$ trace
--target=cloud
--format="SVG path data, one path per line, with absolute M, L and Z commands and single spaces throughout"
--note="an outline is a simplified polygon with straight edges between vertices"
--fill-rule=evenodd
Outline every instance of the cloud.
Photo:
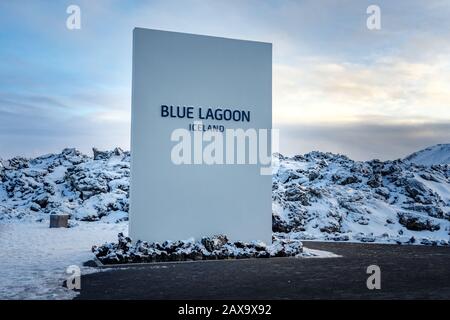
M 383 160 L 391 160 L 405 157 L 413 152 L 438 143 L 450 143 L 450 122 L 399 123 L 391 122 L 387 119 L 362 119 L 358 122 L 319 124 L 285 125 L 278 127 L 280 131 L 280 152 L 289 155 L 301 154 L 315 150 L 332 152 L 344 154 L 355 160 L 368 160 L 377 158 Z
M 35 156 L 52 152 L 58 152 L 67 147 L 75 147 L 86 153 L 90 153 L 91 148 L 95 146 L 104 149 L 111 149 L 118 146 L 129 150 L 130 130 L 130 110 L 122 105 L 120 100 L 114 102 L 115 95 L 99 91 L 97 96 L 77 96 L 66 105 L 52 96 L 14 95 L 0 95 L 0 158 L 9 158 L 16 155 Z
M 360 117 L 378 115 L 395 119 L 402 118 L 406 121 L 423 118 L 430 119 L 450 120 L 450 62 L 450 54 L 443 56 L 438 56 L 428 61 L 408 62 L 400 56 L 391 57 L 387 56 L 367 63 L 354 63 L 350 61 L 334 61 L 327 59 L 313 57 L 299 60 L 295 65 L 274 65 L 274 123 L 335 122 L 346 121 Z
M 395 150 L 405 150 L 404 143 L 414 147 L 422 142 L 444 142 L 449 140 L 441 126 L 450 121 L 450 41 L 450 7 L 445 0 L 396 2 L 378 0 L 382 13 L 382 30 L 373 32 L 366 29 L 366 7 L 373 2 L 366 0 L 343 1 L 331 0 L 320 2 L 313 0 L 259 1 L 212 1 L 200 0 L 127 2 L 115 0 L 79 0 L 82 13 L 82 30 L 71 32 L 65 28 L 66 6 L 71 3 L 50 1 L 0 2 L 0 88 L 0 155 L 29 154 L 37 150 L 41 152 L 56 151 L 65 146 L 72 145 L 88 151 L 91 144 L 103 148 L 118 145 L 128 149 L 131 93 L 131 32 L 134 26 L 274 42 L 274 76 L 273 105 L 274 125 L 290 129 L 284 139 L 293 145 L 287 149 L 297 150 L 299 133 L 304 133 L 309 140 L 309 149 L 335 148 L 358 157 L 390 157 L 396 154 Z M 354 128 L 354 133 L 368 140 L 367 154 L 348 143 L 352 140 L 344 134 L 337 135 L 331 146 L 325 133 L 331 133 L 330 128 Z M 390 137 L 373 131 L 373 136 L 392 141 L 392 151 L 368 146 L 378 144 L 360 128 L 366 127 L 386 131 L 403 138 Z M 421 129 L 416 132 L 405 128 Z
M 59 152 L 66 147 L 74 147 L 86 153 L 90 153 L 92 147 L 98 147 L 102 149 L 111 149 L 118 146 L 124 149 L 129 149 L 129 139 L 130 135 L 129 118 L 109 113 L 105 114 L 102 113 L 91 116 L 74 116 L 62 118 L 58 117 L 22 114 L 20 115 L 8 113 L 0 111 L 0 158 L 9 158 L 17 155 L 21 155 L 29 157 L 36 156 L 52 152 Z

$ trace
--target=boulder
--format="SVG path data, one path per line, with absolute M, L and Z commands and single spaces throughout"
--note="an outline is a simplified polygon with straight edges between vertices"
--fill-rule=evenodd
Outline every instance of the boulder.
M 228 242 L 228 238 L 224 235 L 216 235 L 212 237 L 203 237 L 201 240 L 202 245 L 210 252 L 221 249 L 223 245 L 224 245 Z
M 96 148 L 92 148 L 93 152 L 94 160 L 106 160 L 110 158 L 111 156 L 111 152 L 109 151 L 100 151 L 100 150 Z
M 426 230 L 431 231 L 435 231 L 440 229 L 440 225 L 427 217 L 416 214 L 404 212 L 400 212 L 398 215 L 399 219 L 399 223 L 404 226 L 409 230 L 416 231 L 421 231 Z

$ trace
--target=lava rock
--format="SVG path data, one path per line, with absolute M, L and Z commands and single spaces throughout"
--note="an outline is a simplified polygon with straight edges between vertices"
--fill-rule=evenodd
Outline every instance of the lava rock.
M 440 229 L 440 225 L 438 223 L 434 223 L 432 220 L 425 217 L 410 213 L 400 212 L 402 213 L 398 213 L 399 219 L 399 223 L 405 226 L 408 230 L 417 231 L 421 231 L 426 230 L 431 231 L 435 231 Z
M 224 235 L 202 238 L 200 242 L 186 241 L 166 241 L 162 244 L 156 243 L 149 243 L 142 241 L 137 241 L 133 244 L 131 239 L 120 233 L 118 235 L 118 242 L 114 243 L 107 243 L 101 246 L 93 246 L 92 251 L 97 258 L 104 264 L 140 263 L 147 262 L 183 261 L 190 260 L 212 260 L 235 259 L 281 257 L 295 256 L 303 252 L 303 246 L 301 242 L 297 240 L 283 239 L 276 239 L 272 245 L 268 246 L 260 242 L 255 242 L 247 243 L 239 241 L 232 243 L 228 242 L 228 238 Z
M 206 249 L 210 252 L 221 249 L 223 245 L 224 245 L 228 242 L 228 238 L 224 235 L 215 235 L 217 236 L 209 237 L 205 237 L 201 239 L 201 242 Z

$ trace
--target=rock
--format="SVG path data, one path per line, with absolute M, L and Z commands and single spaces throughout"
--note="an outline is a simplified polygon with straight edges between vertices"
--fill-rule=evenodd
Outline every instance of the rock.
M 301 203 L 302 205 L 307 206 L 309 205 L 309 201 L 308 196 L 304 189 L 298 186 L 290 186 L 285 192 L 284 196 L 286 201 L 297 201 Z
M 333 182 L 340 185 L 346 185 L 356 183 L 358 183 L 362 181 L 355 175 L 348 175 L 348 174 L 344 172 L 340 172 L 333 175 L 332 178 Z
M 360 233 L 355 236 L 355 239 L 359 240 L 359 241 L 368 243 L 375 242 L 376 238 L 371 234 L 368 235 Z
M 366 225 L 368 229 L 391 234 L 391 238 L 382 241 L 392 241 L 401 236 L 392 230 L 394 222 L 402 220 L 403 224 L 396 227 L 401 232 L 408 230 L 407 225 L 413 229 L 437 229 L 450 230 L 450 203 L 442 190 L 448 190 L 450 183 L 450 165 L 419 166 L 401 161 L 354 161 L 342 155 L 314 151 L 293 157 L 273 156 L 278 161 L 272 183 L 272 201 L 273 207 L 272 226 L 274 233 L 291 233 L 302 239 L 344 239 L 348 236 L 353 240 L 355 223 Z M 71 215 L 71 221 L 91 221 L 106 220 L 112 222 L 126 220 L 129 206 L 130 153 L 117 148 L 109 151 L 94 151 L 94 157 L 90 157 L 70 147 L 57 154 L 50 154 L 32 159 L 18 157 L 0 162 L 0 220 L 31 218 L 35 220 L 48 219 L 48 214 L 64 212 Z M 218 254 L 210 252 L 201 244 L 202 249 L 193 249 L 192 257 L 210 259 L 222 258 L 222 254 L 237 255 L 228 244 L 223 245 Z M 422 217 L 417 221 L 397 216 L 397 212 L 406 212 Z M 243 244 L 244 257 L 259 251 L 250 244 Z M 150 254 L 138 258 L 145 260 L 155 258 Z M 410 230 L 418 240 L 424 237 Z M 429 219 L 430 223 L 422 222 L 423 217 Z M 130 259 L 119 254 L 119 258 Z M 169 251 L 178 250 L 170 247 Z M 376 218 L 381 214 L 381 219 Z
M 14 157 L 4 162 L 3 165 L 6 168 L 10 170 L 19 170 L 24 169 L 29 167 L 29 160 L 23 157 Z
M 44 193 L 39 195 L 35 197 L 34 197 L 32 201 L 36 204 L 39 205 L 40 208 L 46 208 L 48 204 L 49 200 L 49 197 Z
M 421 244 L 424 245 L 433 246 L 435 246 L 439 243 L 436 241 L 425 238 L 422 238 L 420 241 Z
M 116 156 L 122 156 L 124 153 L 122 149 L 118 147 L 117 147 L 113 150 L 113 154 Z
M 123 233 L 119 233 L 118 236 L 118 248 L 122 250 L 126 250 L 130 248 L 131 246 L 131 242 L 132 242 L 131 238 L 124 236 Z M 140 242 L 137 242 L 137 245 L 139 245 L 143 242 L 138 241 Z
M 368 185 L 373 188 L 378 188 L 382 186 L 383 182 L 381 175 L 373 175 L 367 182 Z
M 229 241 L 225 235 L 216 235 L 212 237 L 205 237 L 200 240 L 202 244 L 209 252 L 213 252 L 214 250 L 218 250 Z
M 352 230 L 355 222 L 361 225 L 380 230 L 380 234 L 389 234 L 389 238 L 382 240 L 389 242 L 402 235 L 392 234 L 391 226 L 398 219 L 397 212 L 410 212 L 429 219 L 428 223 L 421 220 L 403 218 L 399 232 L 410 229 L 424 229 L 450 228 L 450 204 L 439 197 L 450 182 L 450 173 L 449 166 L 440 166 L 422 167 L 400 161 L 384 161 L 376 160 L 364 162 L 355 162 L 344 156 L 319 152 L 312 152 L 295 158 L 287 158 L 280 162 L 280 169 L 273 179 L 273 208 L 272 224 L 274 233 L 297 233 L 301 238 L 326 239 L 338 238 L 345 232 L 353 239 Z M 378 241 L 378 237 L 370 237 L 362 241 Z M 421 179 L 433 182 L 432 186 L 423 184 Z M 382 211 L 384 219 L 376 219 Z M 317 195 L 311 190 L 318 190 Z
M 263 251 L 261 252 L 256 252 L 258 253 L 254 256 L 257 258 L 270 258 L 270 253 L 266 252 L 268 251 Z
M 243 242 L 241 241 L 237 241 L 232 244 L 236 247 L 236 248 L 241 249 L 246 247 L 246 244 Z
M 420 173 L 419 176 L 425 180 L 434 182 L 438 182 L 439 184 L 440 180 L 435 177 L 434 175 L 427 172 L 423 172 L 425 173 Z
M 441 219 L 445 217 L 444 211 L 439 207 L 432 205 L 414 204 L 406 206 L 403 206 L 403 208 L 410 211 L 414 211 L 423 213 L 427 213 L 430 217 L 439 218 Z
M 381 172 L 382 176 L 386 176 L 394 174 L 397 172 L 403 171 L 400 165 L 401 164 L 391 161 L 386 161 L 383 165 Z
M 273 154 L 273 156 L 274 158 L 279 160 L 282 161 L 280 160 L 285 160 L 286 158 L 280 153 L 277 152 Z
M 321 227 L 320 226 L 320 231 L 324 233 L 335 233 L 339 232 L 341 227 L 339 223 L 334 221 L 328 221 L 327 224 Z
M 277 215 L 273 214 L 272 217 L 272 231 L 275 232 L 279 232 L 286 233 L 291 231 L 295 226 L 296 225 L 291 225 L 291 224 L 283 220 Z
M 350 239 L 351 238 L 347 235 L 336 235 L 338 236 L 334 236 L 332 239 L 332 240 L 337 241 L 349 241 Z
M 279 178 L 280 182 L 285 183 L 295 180 L 300 178 L 300 175 L 297 173 L 293 171 L 289 170 L 284 170 L 286 171 L 282 171 L 279 175 Z
M 106 160 L 110 158 L 111 154 L 111 152 L 107 151 L 101 151 L 96 148 L 91 149 L 93 150 L 94 160 Z
M 420 196 L 427 194 L 427 189 L 423 183 L 415 179 L 407 179 L 405 183 L 405 189 L 412 198 L 417 199 L 421 199 L 417 197 Z
M 319 172 L 317 171 L 311 171 L 308 176 L 309 181 L 313 181 L 317 179 L 321 176 Z
M 389 189 L 388 189 L 384 187 L 379 187 L 374 190 L 376 194 L 377 194 L 381 196 L 385 199 L 389 199 L 390 197 L 390 193 Z
M 41 207 L 37 204 L 35 203 L 31 203 L 30 208 L 30 210 L 37 212 L 40 211 Z
M 81 152 L 74 148 L 64 148 L 61 153 L 66 158 L 76 157 L 81 155 Z
M 117 161 L 111 162 L 100 160 L 94 160 L 72 148 L 66 148 L 59 154 L 50 154 L 29 160 L 18 157 L 2 162 L 0 181 L 0 220 L 13 217 L 17 218 L 28 216 L 31 212 L 45 215 L 62 210 L 72 215 L 75 220 L 96 221 L 114 211 L 122 211 L 126 214 L 128 210 L 129 171 L 129 152 L 123 152 L 119 147 L 107 153 L 118 157 Z
M 303 252 L 303 246 L 302 242 L 298 240 L 286 239 L 277 239 L 268 249 L 268 251 L 272 257 L 284 257 L 295 256 Z
M 212 237 L 204 237 L 200 242 L 186 241 L 166 241 L 162 244 L 139 241 L 132 243 L 131 239 L 120 233 L 118 236 L 118 242 L 114 243 L 107 243 L 101 246 L 93 246 L 92 251 L 97 258 L 104 264 L 138 263 L 149 262 L 179 261 L 194 260 L 212 260 L 235 259 L 281 257 L 295 256 L 303 252 L 303 246 L 300 241 L 293 239 L 276 239 L 272 245 L 268 246 L 260 242 L 245 243 L 240 241 L 229 243 L 228 238 L 224 235 L 220 235 Z
M 408 230 L 417 231 L 421 231 L 426 230 L 431 231 L 435 231 L 440 229 L 440 225 L 438 223 L 434 223 L 432 220 L 425 217 L 410 213 L 403 212 L 399 212 L 398 215 L 399 219 L 399 223 L 405 226 Z

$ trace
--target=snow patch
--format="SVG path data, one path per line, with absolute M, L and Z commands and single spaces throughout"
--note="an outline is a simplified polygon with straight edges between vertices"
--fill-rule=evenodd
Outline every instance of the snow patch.
M 418 165 L 430 166 L 434 165 L 443 164 L 450 164 L 450 144 L 439 144 L 416 152 L 406 157 L 405 156 L 405 161 L 410 163 L 414 163 Z
M 0 223 L 0 247 L 2 251 L 2 257 L 0 261 L 0 299 L 72 299 L 77 293 L 63 287 L 63 282 L 67 277 L 66 268 L 73 264 L 80 267 L 82 274 L 99 271 L 95 268 L 83 267 L 83 263 L 93 258 L 90 249 L 93 243 L 111 241 L 116 238 L 118 232 L 127 232 L 127 223 L 114 224 L 79 222 L 77 228 L 49 228 L 49 220 L 41 222 L 21 222 L 15 221 Z

